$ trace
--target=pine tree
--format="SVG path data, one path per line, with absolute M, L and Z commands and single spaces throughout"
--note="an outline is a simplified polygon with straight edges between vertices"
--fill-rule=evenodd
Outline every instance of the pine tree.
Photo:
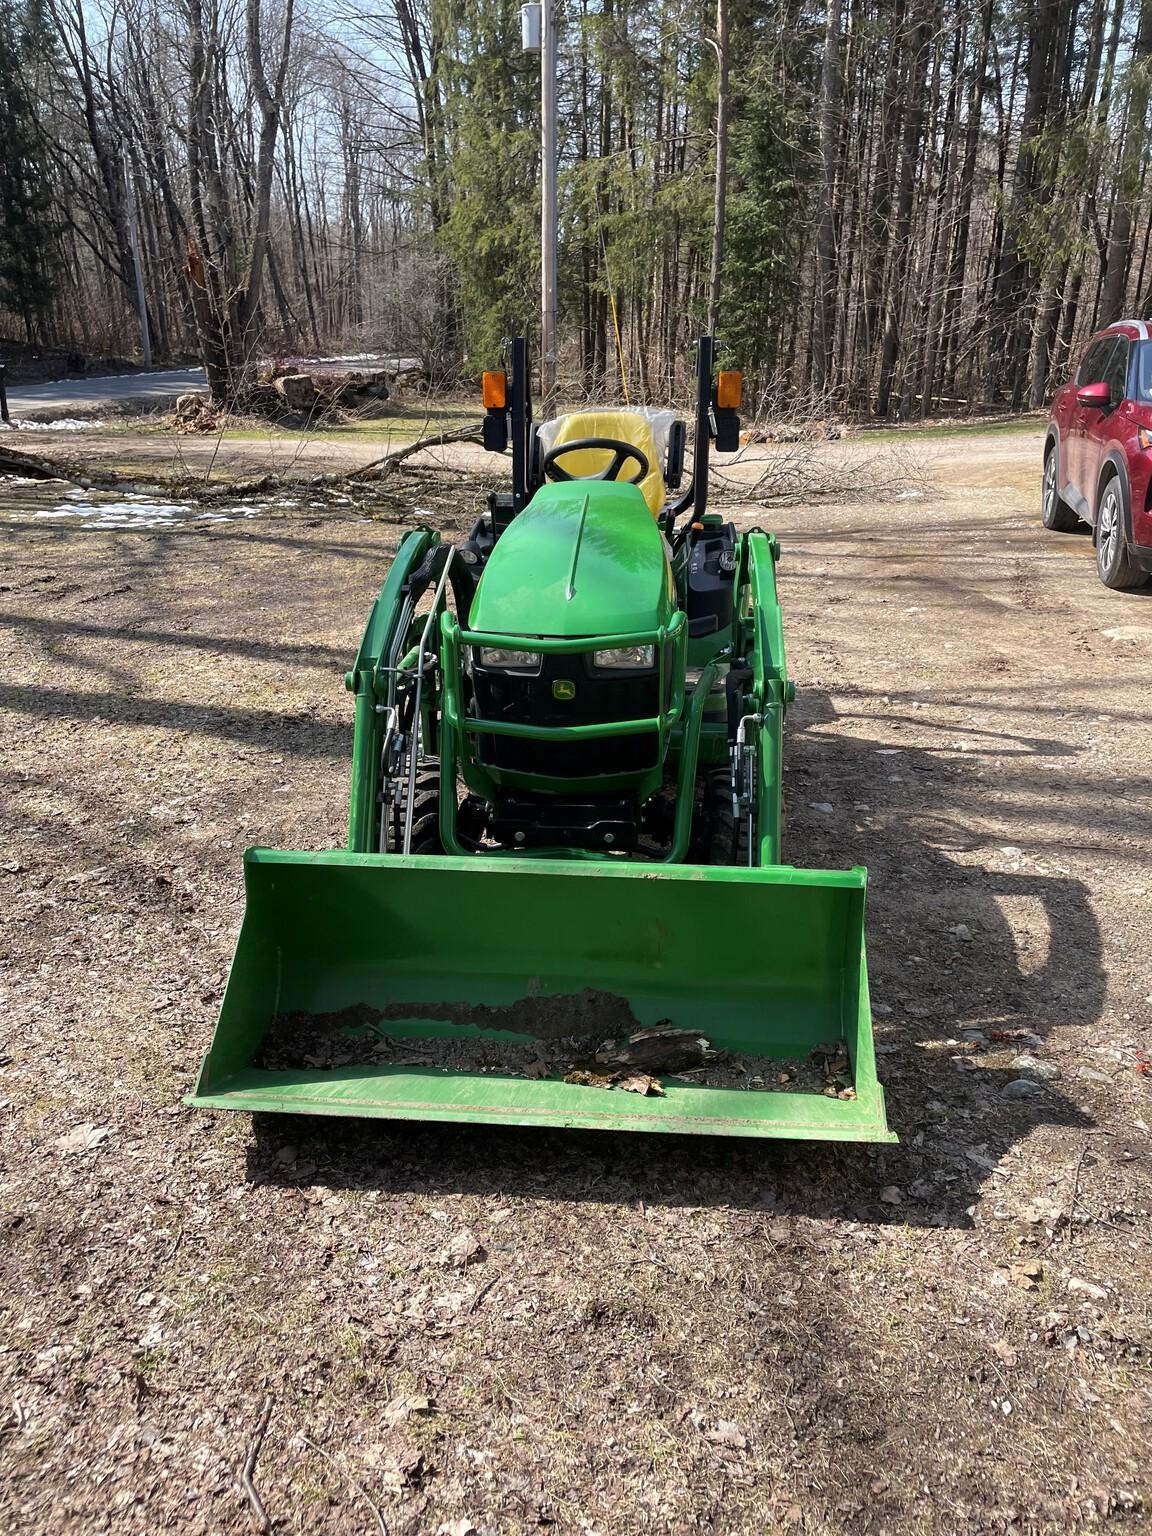
M 538 312 L 539 170 L 539 66 L 537 58 L 522 51 L 519 0 L 435 0 L 434 13 L 443 50 L 436 64 L 444 98 L 450 172 L 451 211 L 439 232 L 439 244 L 456 269 L 465 358 L 474 367 L 492 367 L 506 338 L 523 333 Z
M 56 294 L 56 278 L 53 259 L 56 233 L 46 153 L 29 82 L 29 71 L 48 44 L 38 11 L 23 12 L 8 0 L 0 0 L 0 306 L 21 316 L 29 342 Z
M 736 21 L 734 58 L 742 64 L 736 75 L 722 333 L 741 365 L 764 384 L 786 366 L 782 350 L 798 311 L 800 284 L 814 203 L 813 175 L 817 166 L 816 135 L 811 107 L 795 89 L 785 82 L 766 42 L 774 16 L 771 7 L 754 4 Z M 788 39 L 795 68 L 805 67 L 814 75 L 806 37 Z

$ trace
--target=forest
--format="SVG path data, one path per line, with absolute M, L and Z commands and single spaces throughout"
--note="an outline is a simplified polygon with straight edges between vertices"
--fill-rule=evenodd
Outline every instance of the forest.
M 574 388 L 663 399 L 681 384 L 692 338 L 706 323 L 716 218 L 723 217 L 717 330 L 764 408 L 802 405 L 892 419 L 1040 407 L 1094 327 L 1152 307 L 1152 195 L 1148 149 L 1152 0 L 718 0 L 559 0 L 559 349 L 561 376 Z M 382 350 L 420 357 L 433 378 L 468 376 L 493 363 L 509 335 L 539 329 L 540 59 L 522 47 L 519 0 L 71 0 L 0 0 L 0 333 L 93 356 L 140 356 L 142 294 L 156 360 L 202 357 L 216 398 L 234 396 L 257 357 Z M 718 139 L 724 196 L 716 198 Z

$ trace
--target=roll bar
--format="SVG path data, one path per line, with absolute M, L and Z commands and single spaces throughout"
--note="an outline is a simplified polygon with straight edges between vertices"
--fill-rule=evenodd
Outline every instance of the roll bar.
M 717 342 L 714 336 L 704 335 L 696 343 L 696 397 L 693 444 L 694 458 L 692 479 L 682 495 L 666 504 L 660 520 L 663 532 L 670 537 L 679 516 L 691 508 L 695 513 L 694 521 L 701 521 L 707 508 L 710 449 L 713 442 L 719 452 L 736 452 L 739 446 L 739 415 L 735 408 L 719 405 L 714 377 Z M 510 342 L 510 373 L 502 402 L 488 407 L 483 426 L 484 447 L 503 454 L 510 444 L 512 452 L 512 514 L 520 512 L 538 488 L 530 461 L 532 415 L 531 366 L 527 338 L 517 337 Z

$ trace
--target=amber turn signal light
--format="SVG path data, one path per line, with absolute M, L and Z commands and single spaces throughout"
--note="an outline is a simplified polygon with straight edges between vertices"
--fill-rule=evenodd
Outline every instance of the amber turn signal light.
M 717 377 L 716 394 L 716 406 L 722 409 L 738 409 L 742 401 L 742 374 L 737 371 L 720 371 Z
M 505 371 L 485 371 L 482 376 L 482 399 L 484 407 L 488 409 L 504 409 L 507 403 L 507 379 Z

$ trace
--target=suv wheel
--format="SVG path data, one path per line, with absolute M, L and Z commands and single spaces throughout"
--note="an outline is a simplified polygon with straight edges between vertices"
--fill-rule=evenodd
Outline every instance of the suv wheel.
M 1143 585 L 1146 577 L 1133 561 L 1128 550 L 1124 528 L 1123 492 L 1119 477 L 1113 476 L 1102 489 L 1097 515 L 1096 532 L 1096 561 L 1099 576 L 1104 585 L 1115 590 L 1128 590 Z
M 1051 531 L 1076 532 L 1080 525 L 1080 518 L 1063 500 L 1057 487 L 1057 452 L 1055 444 L 1051 444 L 1045 454 L 1042 484 L 1042 525 Z

